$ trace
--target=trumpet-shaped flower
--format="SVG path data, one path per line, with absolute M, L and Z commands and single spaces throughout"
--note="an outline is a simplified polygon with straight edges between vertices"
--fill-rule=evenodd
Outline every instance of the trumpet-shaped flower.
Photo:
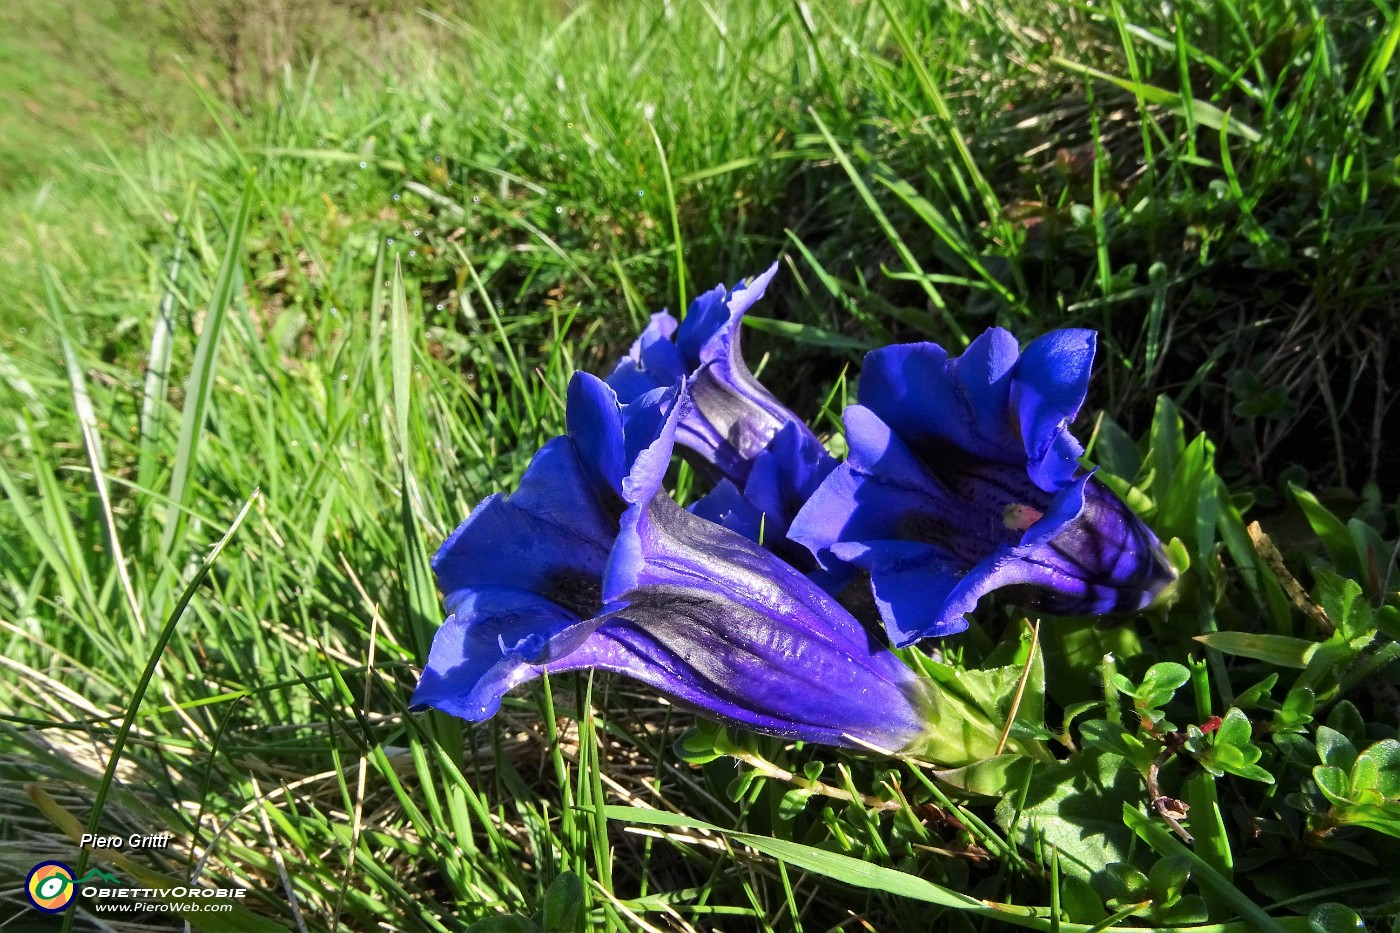
M 739 486 L 727 479 L 721 480 L 711 492 L 690 507 L 693 513 L 739 533 L 772 551 L 789 564 L 802 570 L 829 593 L 836 593 L 851 579 L 851 568 L 825 554 L 831 569 L 825 569 L 806 547 L 788 537 L 791 522 L 805 502 L 838 465 L 816 437 L 790 423 L 780 430 L 766 448 L 754 458 L 747 479 Z
M 829 744 L 897 750 L 909 748 L 925 734 L 933 701 L 928 686 L 799 571 L 739 534 L 682 510 L 660 489 L 674 436 L 688 414 L 689 398 L 674 390 L 650 390 L 623 407 L 605 384 L 580 373 L 569 387 L 568 434 L 547 443 L 529 466 L 516 493 L 488 498 L 448 540 L 433 561 L 450 615 L 436 636 L 413 702 L 477 721 L 493 716 L 507 690 L 542 673 L 592 668 L 625 674 L 709 715 L 767 734 Z
M 1093 331 L 1061 330 L 1037 338 L 1022 353 L 1010 333 L 993 328 L 974 340 L 961 357 L 951 359 L 939 345 L 924 343 L 890 346 L 866 355 L 858 399 L 844 414 L 850 455 L 807 501 L 788 532 L 820 557 L 826 553 L 870 571 L 874 597 L 886 627 L 897 646 L 966 629 L 965 616 L 985 594 L 1002 589 L 1021 603 L 1054 613 L 1083 614 L 1135 611 L 1144 608 L 1176 577 L 1157 538 L 1124 504 L 1077 462 L 1083 450 L 1068 430 L 1085 397 L 1095 346 Z
M 747 284 L 728 292 L 722 284 L 694 299 L 680 324 L 666 311 L 658 312 L 606 380 L 625 404 L 658 387 L 670 387 L 685 379 L 692 405 L 677 425 L 676 443 L 693 453 L 713 479 L 726 478 L 742 488 L 754 460 L 786 425 L 816 442 L 809 428 L 755 379 L 742 358 L 739 345 L 741 318 L 763 294 L 777 270 L 777 263 Z

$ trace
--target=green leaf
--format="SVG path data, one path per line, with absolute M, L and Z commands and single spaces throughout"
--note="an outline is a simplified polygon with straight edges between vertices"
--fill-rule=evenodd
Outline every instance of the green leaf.
M 1062 867 L 1067 874 L 1088 881 L 1102 874 L 1111 862 L 1129 862 L 1130 835 L 1117 815 L 1122 805 L 1140 800 L 1143 791 L 1137 771 L 1121 756 L 1087 748 L 1064 761 L 1036 763 L 1023 801 L 1016 793 L 1003 798 L 997 806 L 996 821 L 1014 840 L 1027 847 L 1054 845 L 1060 854 Z
M 1316 593 L 1317 601 L 1344 639 L 1349 640 L 1374 633 L 1373 612 L 1365 600 L 1362 588 L 1356 580 L 1344 577 L 1325 571 L 1320 571 Z
M 719 833 L 803 870 L 862 888 L 948 907 L 993 915 L 1001 914 L 980 901 L 912 875 L 855 858 L 789 841 L 727 830 L 706 822 L 679 814 L 614 805 L 605 808 L 608 819 L 633 824 L 680 827 Z
M 583 907 L 583 892 L 582 885 L 577 875 L 568 870 L 558 875 L 549 886 L 545 893 L 542 911 L 543 916 L 542 925 L 544 933 L 573 933 L 578 929 Z
M 934 772 L 940 781 L 969 794 L 1000 798 L 1022 787 L 1033 765 L 1033 759 L 1021 754 L 1003 754 L 958 768 Z
M 1159 752 L 1161 746 L 1155 743 L 1150 747 L 1139 738 L 1107 720 L 1096 719 L 1083 722 L 1080 727 L 1082 742 L 1085 747 L 1120 756 L 1133 763 L 1140 770 L 1146 767 Z
M 1252 738 L 1252 724 L 1246 715 L 1240 710 L 1232 707 L 1228 710 L 1215 734 L 1215 745 L 1231 745 L 1241 747 L 1249 745 Z
M 485 918 L 470 925 L 467 929 L 467 933 L 541 933 L 541 929 L 532 919 L 516 914 L 509 914 Z
M 1312 713 L 1316 705 L 1316 698 L 1312 690 L 1305 687 L 1294 687 L 1288 693 L 1282 706 L 1273 717 L 1272 730 L 1275 734 L 1300 733 L 1313 720 Z
M 1222 631 L 1193 636 L 1195 641 L 1228 655 L 1244 657 L 1267 662 L 1276 666 L 1299 669 L 1304 669 L 1318 643 L 1290 636 Z
M 1111 418 L 1105 416 L 1099 424 L 1092 451 L 1095 460 L 1109 473 L 1131 483 L 1137 476 L 1142 464 L 1142 458 L 1136 445 L 1125 431 Z
M 1340 732 L 1328 726 L 1319 726 L 1316 735 L 1316 745 L 1319 758 L 1323 764 L 1348 772 L 1356 760 L 1357 750 L 1350 740 Z
M 833 332 L 817 326 L 769 318 L 746 316 L 742 323 L 762 332 L 776 334 L 801 346 L 851 350 L 863 352 L 872 349 L 871 341 Z
M 1285 927 L 1278 921 L 1271 917 L 1247 895 L 1195 853 L 1188 849 L 1164 827 L 1132 806 L 1125 804 L 1122 813 L 1123 822 L 1158 854 L 1165 857 L 1182 856 L 1190 862 L 1198 885 L 1203 889 L 1211 891 L 1239 915 L 1248 927 L 1261 933 L 1284 933 Z
M 1170 701 L 1178 689 L 1190 680 L 1190 670 L 1183 665 L 1173 662 L 1160 662 L 1152 666 L 1145 675 L 1141 687 L 1135 695 L 1153 708 L 1160 708 Z
M 1172 903 L 1153 910 L 1150 915 L 1153 922 L 1161 926 L 1179 929 L 1195 924 L 1203 923 L 1209 919 L 1210 913 L 1205 900 L 1200 895 L 1190 894 L 1181 897 Z
M 674 744 L 674 753 L 678 758 L 691 764 L 702 765 L 723 757 L 723 753 L 716 749 L 713 731 L 702 727 L 693 727 L 685 732 Z
M 785 821 L 789 821 L 796 818 L 804 809 L 813 792 L 804 788 L 792 788 L 785 792 L 780 799 L 778 810 L 779 818 Z
M 1160 860 L 1152 866 L 1148 874 L 1148 878 L 1154 901 L 1164 906 L 1169 906 L 1174 903 L 1181 897 L 1185 885 L 1190 877 L 1190 861 L 1178 855 Z
M 1350 792 L 1350 785 L 1348 774 L 1339 767 L 1322 765 L 1313 768 L 1312 776 L 1319 789 L 1327 799 L 1335 805 L 1344 806 L 1351 802 L 1349 798 Z
M 929 724 L 920 747 L 909 749 L 909 753 L 957 767 L 997 756 L 1002 732 L 1023 674 L 1022 665 L 1008 665 L 987 669 L 957 669 L 948 664 L 926 663 L 924 669 L 940 688 L 932 694 L 932 708 L 925 720 Z M 1016 721 L 1038 728 L 1043 725 L 1045 677 L 1041 651 L 1036 651 L 1016 712 Z M 1038 742 L 1013 735 L 1005 750 L 1043 754 Z
M 1179 93 L 1137 81 L 1127 80 L 1057 56 L 1052 61 L 1066 68 L 1111 83 L 1132 93 L 1146 103 L 1166 106 L 1180 113 L 1187 114 L 1194 124 L 1232 133 L 1251 143 L 1259 143 L 1262 139 L 1261 133 L 1251 127 L 1230 117 L 1228 113 L 1203 100 L 1186 97 Z
M 1328 715 L 1326 725 L 1329 729 L 1334 730 L 1347 738 L 1353 745 L 1364 740 L 1366 731 L 1366 723 L 1361 713 L 1354 703 L 1349 700 L 1342 699 L 1336 703 Z
M 1075 876 L 1060 876 L 1060 904 L 1070 920 L 1092 924 L 1104 920 L 1107 915 L 1102 899 L 1088 882 Z
M 182 541 L 187 515 L 185 508 L 193 491 L 192 478 L 216 379 L 220 342 L 228 312 L 236 300 L 242 277 L 243 241 L 254 199 L 254 176 L 250 173 L 246 180 L 242 198 L 229 232 L 225 251 L 210 300 L 185 390 L 183 411 L 175 461 L 172 471 L 160 548 L 161 559 L 174 561 L 176 545 Z
M 1107 906 L 1116 909 L 1128 903 L 1135 903 L 1149 900 L 1151 896 L 1149 878 L 1145 873 L 1131 864 L 1123 863 L 1112 863 L 1106 869 L 1107 887 L 1114 893 Z
M 1289 488 L 1313 531 L 1321 541 L 1335 567 L 1352 569 L 1354 550 L 1351 536 L 1343 522 L 1334 514 L 1319 502 L 1315 496 L 1291 482 Z
M 1400 741 L 1393 739 L 1386 739 L 1372 745 L 1358 759 L 1358 765 L 1363 758 L 1374 763 L 1375 780 L 1368 787 L 1377 790 L 1386 800 L 1400 800 Z M 1357 786 L 1354 777 L 1352 786 Z
M 1279 673 L 1268 674 L 1264 679 L 1236 695 L 1235 700 L 1235 705 L 1243 709 L 1254 708 L 1276 708 L 1270 699 L 1271 693 L 1279 678 Z

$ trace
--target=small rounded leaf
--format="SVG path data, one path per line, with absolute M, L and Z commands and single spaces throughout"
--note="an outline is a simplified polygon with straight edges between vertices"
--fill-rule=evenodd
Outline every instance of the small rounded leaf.
M 1247 716 L 1241 710 L 1232 707 L 1225 715 L 1219 728 L 1216 733 L 1215 743 L 1217 747 L 1226 745 L 1243 747 L 1249 745 L 1252 735 L 1252 726 Z
M 1190 876 L 1190 861 L 1184 856 L 1173 856 L 1159 861 L 1150 869 L 1148 877 L 1154 901 L 1164 906 L 1170 906 L 1180 898 L 1183 889 Z
M 1177 690 L 1190 680 L 1190 670 L 1183 665 L 1173 662 L 1160 662 L 1152 666 L 1144 677 L 1142 686 L 1137 695 L 1141 698 L 1149 699 L 1153 706 L 1161 706 L 1168 702 Z
M 1350 802 L 1348 798 L 1350 787 L 1347 773 L 1340 768 L 1324 765 L 1313 768 L 1313 777 L 1319 789 L 1328 800 L 1335 804 L 1344 806 Z
M 1322 764 L 1349 771 L 1355 761 L 1357 753 L 1353 744 L 1344 734 L 1328 726 L 1318 726 L 1316 738 L 1316 745 L 1319 758 Z
M 1400 740 L 1386 739 L 1374 744 L 1359 756 L 1352 770 L 1351 782 L 1353 789 L 1377 791 L 1386 800 L 1400 800 Z
M 556 877 L 546 890 L 543 906 L 543 933 L 574 933 L 578 929 L 583 903 L 583 892 L 580 880 L 573 872 L 565 871 Z

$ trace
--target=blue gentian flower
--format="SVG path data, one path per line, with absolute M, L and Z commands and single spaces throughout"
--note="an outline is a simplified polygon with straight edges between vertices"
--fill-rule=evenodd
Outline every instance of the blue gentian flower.
M 550 441 L 536 456 L 513 495 L 488 497 L 454 533 L 432 561 L 450 615 L 435 638 L 413 702 L 478 722 L 496 713 L 504 692 L 543 673 L 593 668 L 625 674 L 715 717 L 762 733 L 826 744 L 908 751 L 925 738 L 935 701 L 928 686 L 815 584 L 770 552 L 734 532 L 680 509 L 660 488 L 678 427 L 690 413 L 684 389 L 652 389 L 621 406 L 612 390 L 588 374 L 575 374 L 568 397 L 568 434 Z
M 754 460 L 786 425 L 816 442 L 811 430 L 754 378 L 743 359 L 739 347 L 741 318 L 763 294 L 777 270 L 777 263 L 745 285 L 728 292 L 722 284 L 694 299 L 680 324 L 665 310 L 652 315 L 650 323 L 606 380 L 624 404 L 647 392 L 685 380 L 693 404 L 679 423 L 675 442 L 690 453 L 712 480 L 727 478 L 742 489 Z
M 449 618 L 434 638 L 427 665 L 413 698 L 414 706 L 431 706 L 473 721 L 493 716 L 504 693 L 517 684 L 537 676 L 551 660 L 564 656 L 592 633 L 602 609 L 602 580 L 626 504 L 623 491 L 643 482 L 659 486 L 670 459 L 680 400 L 675 389 L 655 389 L 624 408 L 607 386 L 588 374 L 575 373 L 566 399 L 568 434 L 549 440 L 533 458 L 514 493 L 487 497 L 449 537 L 431 561 Z
M 1011 334 L 996 327 L 976 338 L 961 357 L 951 359 L 936 343 L 889 346 L 866 355 L 859 386 L 859 401 L 843 413 L 850 455 L 806 502 L 788 532 L 819 556 L 828 554 L 868 570 L 879 612 L 895 645 L 961 632 L 968 624 L 964 617 L 986 593 L 1003 589 L 1020 604 L 1059 614 L 1094 614 L 1143 610 L 1176 577 L 1159 541 L 1132 511 L 1077 461 L 1083 450 L 1068 430 L 1084 399 L 1095 349 L 1095 333 L 1084 330 L 1057 330 L 1032 341 L 1022 353 Z
M 666 310 L 658 313 L 607 379 L 623 402 L 630 402 L 648 392 L 685 381 L 692 404 L 679 420 L 675 441 L 716 485 L 710 493 L 691 506 L 691 511 L 765 545 L 833 593 L 852 577 L 851 570 L 825 554 L 831 570 L 824 569 L 806 548 L 786 537 L 789 524 L 806 499 L 837 464 L 807 425 L 772 396 L 751 374 L 738 347 L 742 317 L 763 294 L 778 268 L 776 263 L 747 285 L 728 292 L 723 284 L 696 298 L 680 324 Z
M 789 564 L 800 569 L 829 593 L 837 593 L 854 576 L 854 569 L 828 554 L 825 567 L 804 545 L 787 537 L 791 522 L 808 499 L 838 465 L 817 438 L 793 422 L 782 428 L 752 462 L 750 471 L 741 488 L 729 479 L 721 480 L 711 492 L 690 506 L 691 512 L 739 533 L 772 551 Z

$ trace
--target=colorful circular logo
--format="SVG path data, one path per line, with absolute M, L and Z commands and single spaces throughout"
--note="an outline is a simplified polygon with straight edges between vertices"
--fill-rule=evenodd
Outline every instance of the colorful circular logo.
M 37 910 L 47 913 L 58 913 L 66 909 L 74 899 L 75 891 L 74 877 L 70 868 L 64 863 L 57 861 L 47 861 L 38 864 L 31 869 L 26 880 L 26 893 L 31 903 Z

